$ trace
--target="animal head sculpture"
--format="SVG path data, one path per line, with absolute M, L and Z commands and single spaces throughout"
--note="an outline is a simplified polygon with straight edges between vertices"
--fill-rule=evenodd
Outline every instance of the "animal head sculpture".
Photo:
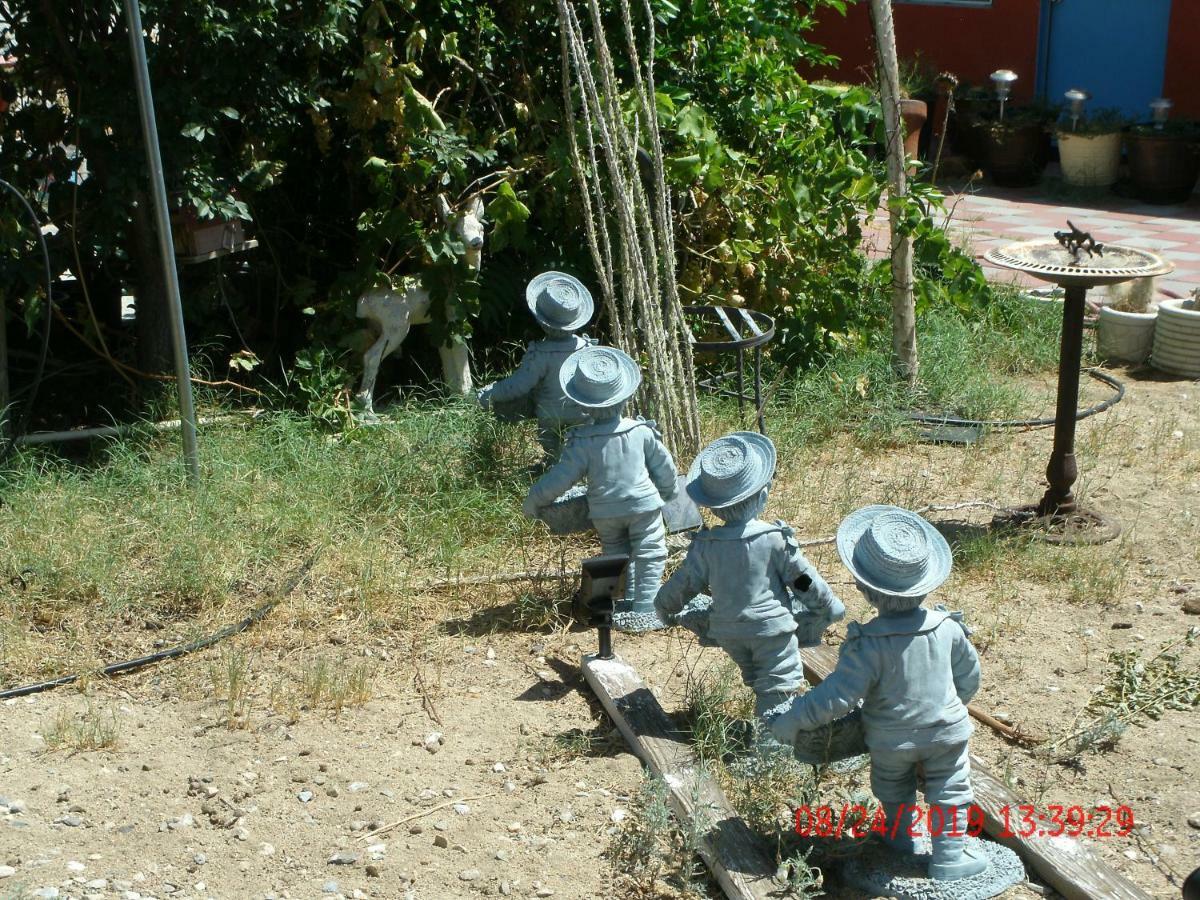
M 472 271 L 479 271 L 484 240 L 483 200 L 479 194 L 472 195 L 456 213 L 450 206 L 444 194 L 439 194 L 437 199 L 439 212 L 441 219 L 465 248 L 464 261 Z

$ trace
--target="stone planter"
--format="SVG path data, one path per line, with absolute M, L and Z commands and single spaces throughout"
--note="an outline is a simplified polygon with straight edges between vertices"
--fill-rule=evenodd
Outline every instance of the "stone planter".
M 1125 312 L 1106 307 L 1101 307 L 1096 327 L 1098 355 L 1105 361 L 1133 364 L 1143 363 L 1150 355 L 1154 337 L 1157 312 Z
M 1135 192 L 1141 201 L 1153 204 L 1180 204 L 1189 199 L 1200 175 L 1200 145 L 1193 135 L 1165 133 L 1140 133 L 1135 131 L 1131 136 L 1129 147 L 1130 170 Z
M 1185 308 L 1183 304 L 1194 302 L 1173 299 L 1163 301 L 1160 305 L 1154 332 L 1151 360 L 1155 367 L 1166 372 L 1191 378 L 1200 378 L 1200 309 Z
M 1064 180 L 1071 185 L 1087 187 L 1106 187 L 1116 183 L 1120 161 L 1122 136 L 1120 132 L 1101 134 L 1077 134 L 1061 130 L 1057 135 L 1059 146 L 1060 159 Z

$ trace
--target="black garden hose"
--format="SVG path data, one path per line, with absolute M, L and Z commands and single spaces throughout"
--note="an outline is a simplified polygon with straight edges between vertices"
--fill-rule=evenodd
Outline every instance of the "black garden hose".
M 939 416 L 910 412 L 907 419 L 920 424 L 956 426 L 984 426 L 994 428 L 1035 428 L 1053 426 L 1057 420 L 1053 417 L 1046 418 L 1015 420 L 978 420 Z M 1091 377 L 1108 385 L 1114 389 L 1115 393 L 1104 401 L 1076 412 L 1076 422 L 1108 410 L 1122 400 L 1125 394 L 1125 384 L 1115 377 L 1093 367 L 1082 370 Z
M 96 673 L 107 677 L 134 671 L 153 664 L 193 653 L 208 648 L 229 637 L 246 630 L 269 614 L 275 606 L 291 594 L 314 565 L 320 554 L 319 550 L 314 552 L 289 580 L 282 589 L 256 608 L 244 619 L 226 626 L 204 638 L 134 659 L 107 665 Z M 0 691 L 0 700 L 22 697 L 77 682 L 83 676 L 76 674 L 42 682 L 16 687 Z
M 16 438 L 26 431 L 43 377 L 48 354 L 53 306 L 52 290 L 53 286 L 52 268 L 48 249 L 38 216 L 24 194 L 4 179 L 0 179 L 0 185 L 15 196 L 26 212 L 39 242 L 43 258 L 46 293 L 45 298 L 46 313 L 42 345 L 34 377 L 28 399 L 24 405 L 19 426 L 11 430 L 11 436 L 5 441 L 0 449 L 0 463 L 5 459 L 15 446 Z M 0 308 L 0 316 L 6 312 Z

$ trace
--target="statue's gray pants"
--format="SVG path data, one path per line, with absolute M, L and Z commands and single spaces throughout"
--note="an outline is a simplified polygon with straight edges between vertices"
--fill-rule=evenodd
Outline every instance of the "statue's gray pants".
M 796 691 L 804 681 L 801 659 L 795 632 L 788 632 L 780 635 L 745 638 L 729 638 L 715 637 L 716 641 L 738 666 L 741 672 L 743 683 L 752 688 L 757 698 L 765 698 L 773 694 L 787 694 Z M 775 704 L 772 703 L 755 712 L 760 712 Z
M 915 799 L 917 787 L 916 767 L 918 763 L 923 764 L 925 780 L 924 796 L 927 803 L 949 806 L 966 806 L 973 802 L 973 794 L 970 783 L 970 766 L 967 740 L 906 750 L 871 750 L 871 785 L 873 793 L 880 801 L 888 803 L 912 803 Z
M 593 518 L 592 523 L 598 534 L 605 554 L 629 554 L 631 562 L 627 585 L 626 598 L 633 600 L 632 613 L 654 613 L 654 601 L 661 584 L 667 556 L 664 521 L 660 509 L 651 512 L 615 517 Z

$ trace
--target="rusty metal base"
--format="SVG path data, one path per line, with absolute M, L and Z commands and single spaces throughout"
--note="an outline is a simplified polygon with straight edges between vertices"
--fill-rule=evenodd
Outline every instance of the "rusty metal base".
M 993 531 L 1011 531 L 1022 530 L 1048 543 L 1059 545 L 1096 545 L 1112 541 L 1121 534 L 1122 527 L 1119 521 L 1105 516 L 1094 510 L 1079 507 L 1070 512 L 1042 514 L 1037 503 L 1006 510 L 996 515 L 991 524 Z

